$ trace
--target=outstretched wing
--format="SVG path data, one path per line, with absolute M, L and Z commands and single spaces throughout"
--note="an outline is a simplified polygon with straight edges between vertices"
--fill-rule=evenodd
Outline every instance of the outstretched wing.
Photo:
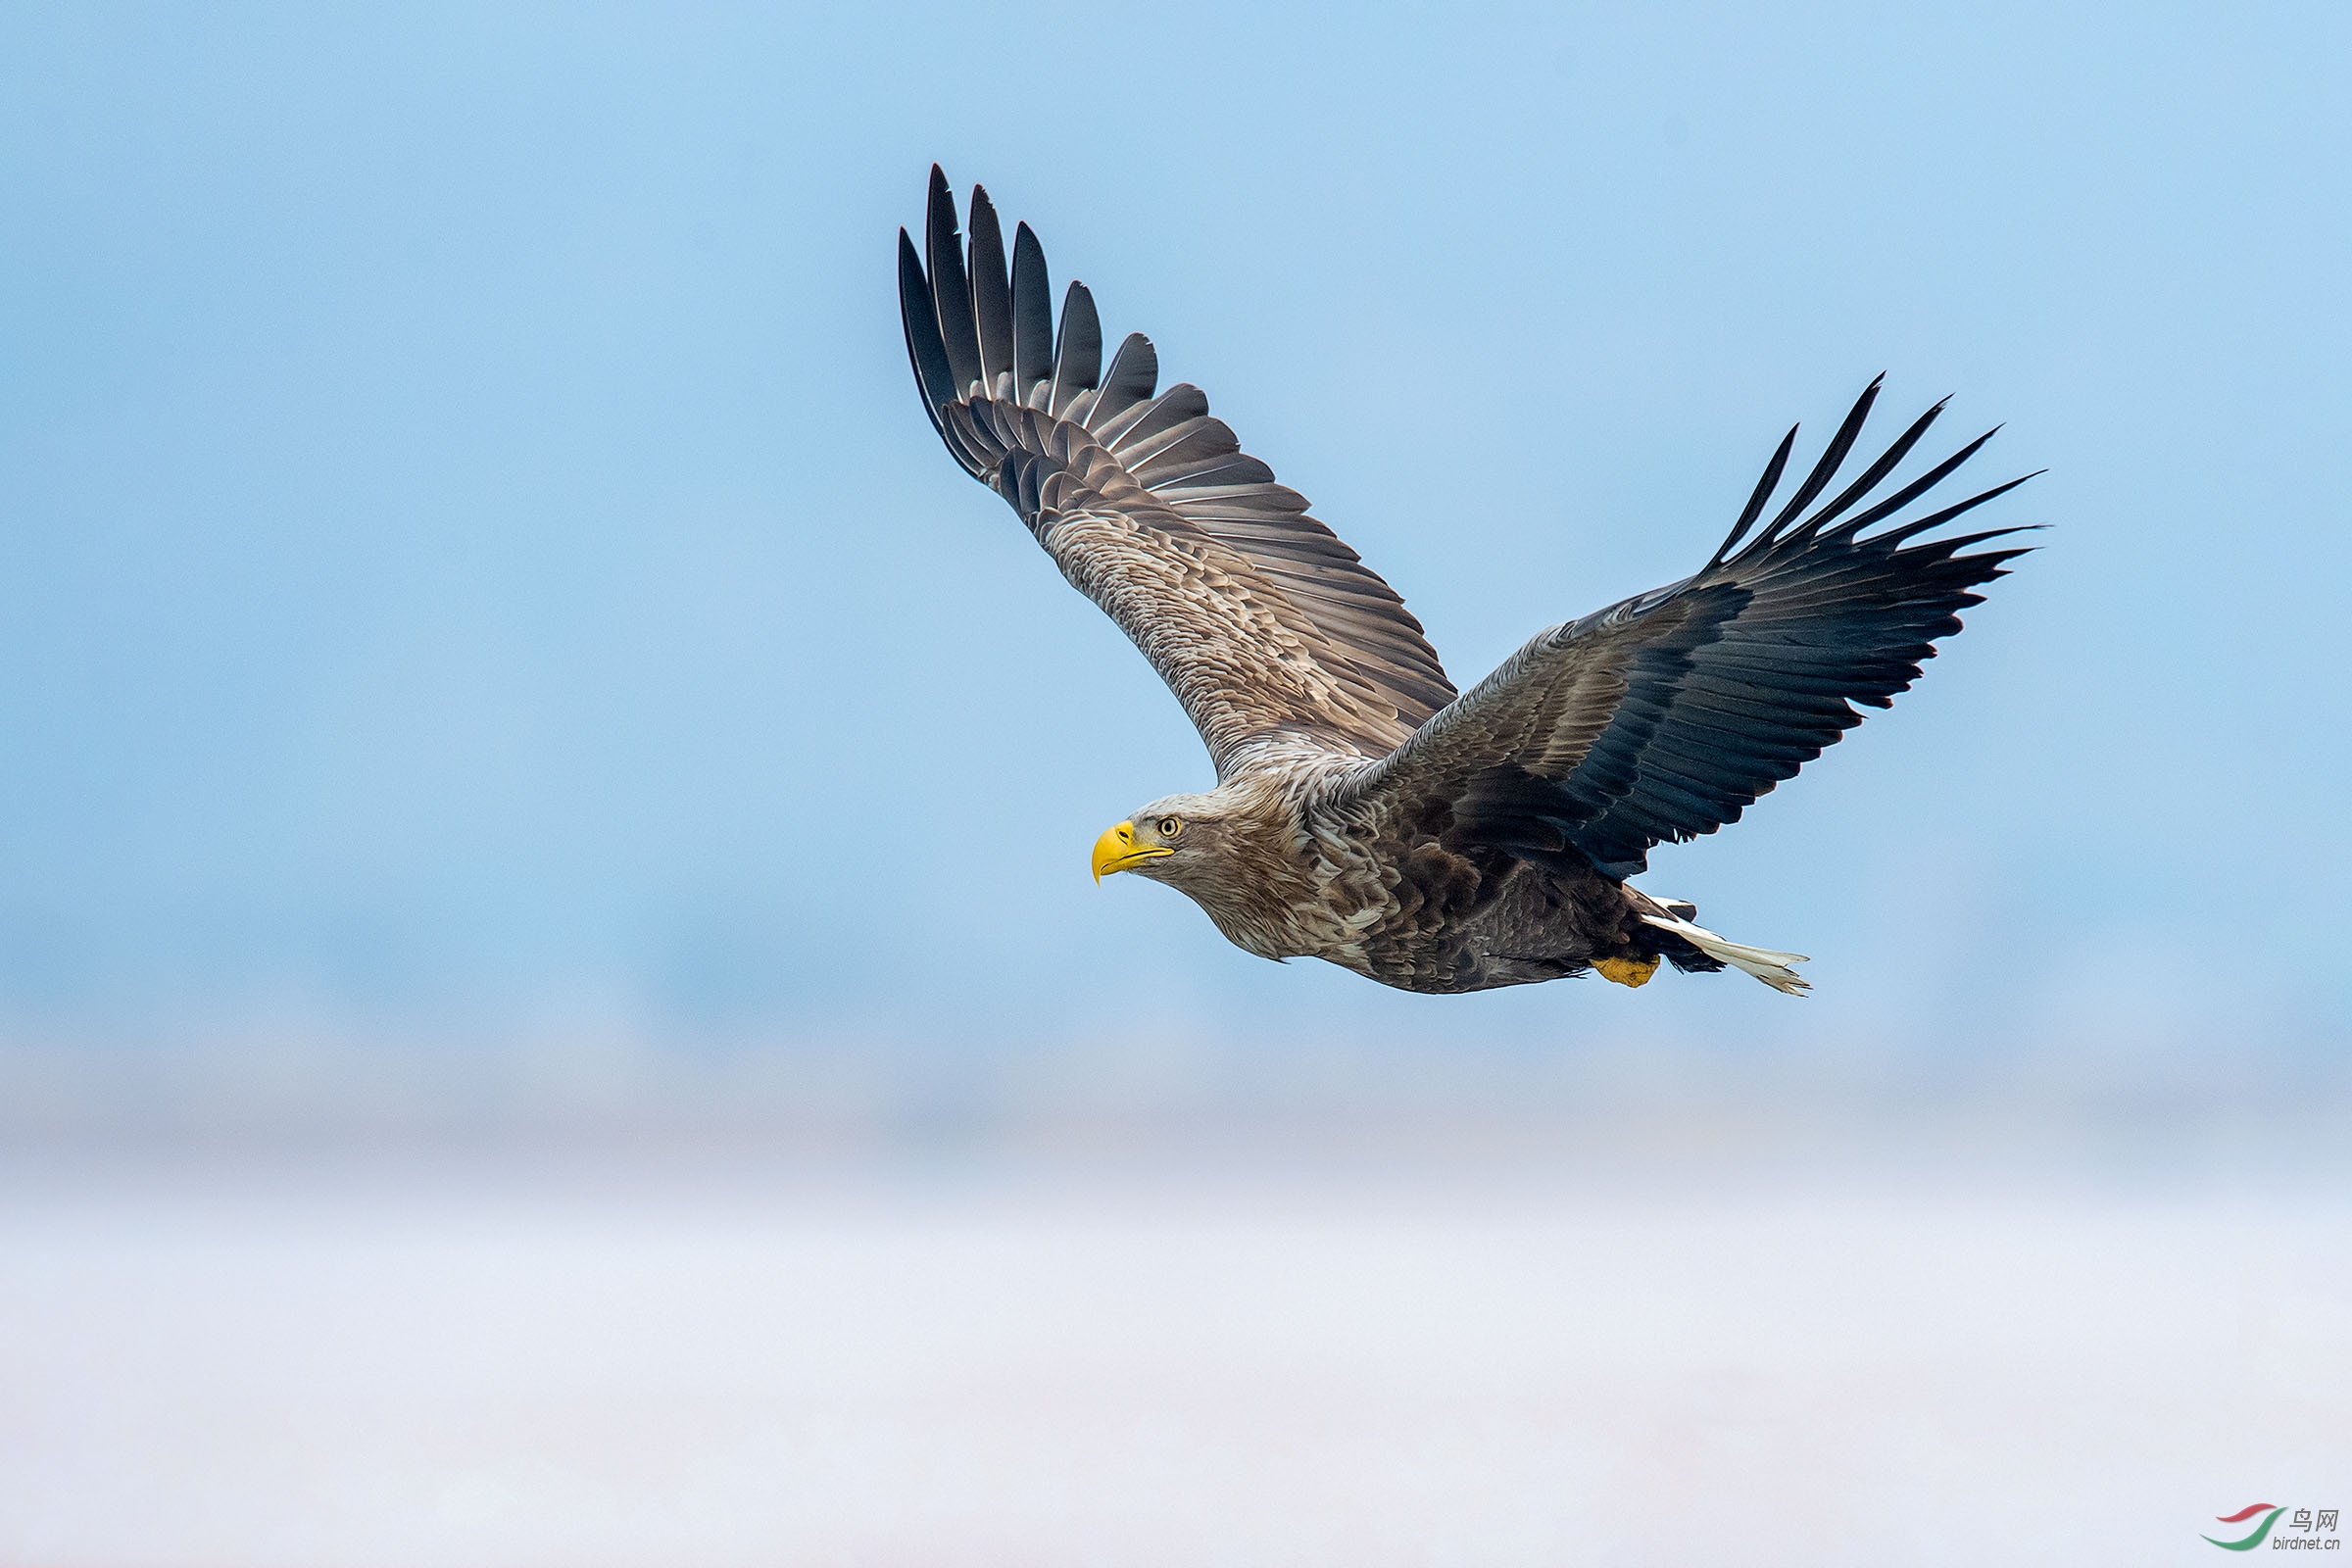
M 1337 805 L 1458 848 L 1481 844 L 1540 863 L 1590 863 L 1618 878 L 1643 870 L 1651 846 L 1715 831 L 1862 720 L 1854 702 L 1883 708 L 1917 678 L 1936 640 L 1961 629 L 1956 612 L 1983 599 L 1969 589 L 1998 576 L 2021 548 L 1960 553 L 2017 528 L 1914 543 L 1918 536 L 2013 488 L 2021 478 L 1865 538 L 1863 531 L 1921 498 L 1979 450 L 1991 431 L 1883 500 L 1871 496 L 1934 422 L 1943 405 L 1931 409 L 1850 485 L 1806 515 L 1851 449 L 1880 388 L 1872 382 L 1788 503 L 1741 549 L 1781 479 L 1796 431 L 1783 441 L 1732 533 L 1696 575 L 1543 633 L 1353 783 Z
M 1026 223 L 1017 228 L 1008 271 L 998 217 L 983 188 L 974 189 L 968 253 L 959 241 L 955 204 L 942 171 L 933 168 L 923 257 L 902 228 L 899 258 L 902 315 L 916 381 L 935 427 L 963 467 L 1006 498 L 1067 578 L 1119 623 L 1171 687 L 1205 741 L 1221 777 L 1253 746 L 1304 739 L 1369 758 L 1390 752 L 1455 695 L 1419 624 L 1396 593 L 1240 445 L 1198 388 L 1180 383 L 1158 392 L 1155 349 L 1143 334 L 1129 335 L 1103 370 L 1100 323 L 1085 286 L 1071 283 L 1054 335 L 1043 251 Z

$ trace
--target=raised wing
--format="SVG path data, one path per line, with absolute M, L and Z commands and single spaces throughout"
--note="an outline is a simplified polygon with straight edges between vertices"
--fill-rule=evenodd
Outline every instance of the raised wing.
M 1862 532 L 1921 498 L 1978 451 L 1991 431 L 1881 501 L 1870 498 L 1942 412 L 1932 408 L 1851 484 L 1806 515 L 1845 460 L 1878 394 L 1874 380 L 1788 504 L 1743 546 L 1781 480 L 1796 432 L 1784 439 L 1735 528 L 1696 575 L 1542 633 L 1382 762 L 1365 770 L 1336 804 L 1457 848 L 1481 845 L 1540 863 L 1587 862 L 1618 878 L 1643 870 L 1650 847 L 1714 831 L 1862 720 L 1853 702 L 1884 708 L 1917 678 L 1936 640 L 1961 629 L 1956 612 L 1983 600 L 1969 589 L 1997 577 L 2022 548 L 1959 553 L 2016 528 L 1915 543 L 1916 537 L 2025 482 L 2021 478 L 1866 538 Z
M 999 220 L 984 190 L 974 187 L 968 252 L 959 241 L 955 204 L 942 171 L 933 168 L 923 256 L 902 229 L 899 262 L 903 321 L 916 380 L 935 427 L 963 467 L 1005 497 L 1067 578 L 1125 629 L 1172 689 L 1202 735 L 1221 777 L 1251 748 L 1304 739 L 1370 758 L 1388 753 L 1455 695 L 1437 658 L 1402 600 L 1256 459 L 1248 456 L 1197 387 L 1181 383 L 1158 392 L 1155 349 L 1143 334 L 1129 335 L 1103 370 L 1100 324 L 1088 290 L 1072 282 L 1054 335 L 1043 250 L 1026 224 L 1017 227 L 1008 272 Z

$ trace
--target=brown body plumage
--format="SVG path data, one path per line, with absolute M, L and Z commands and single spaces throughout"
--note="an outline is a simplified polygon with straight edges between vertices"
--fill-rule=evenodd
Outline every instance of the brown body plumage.
M 1593 971 L 1638 986 L 1664 960 L 1689 971 L 1737 966 L 1783 991 L 1802 991 L 1792 956 L 1734 944 L 1692 923 L 1694 908 L 1628 886 L 1653 845 L 1714 831 L 1861 719 L 1850 704 L 1888 705 L 2017 548 L 1959 553 L 2012 529 L 1925 541 L 1917 536 L 2022 482 L 2018 480 L 1869 536 L 1974 454 L 1984 437 L 1881 499 L 1875 494 L 1941 411 L 1930 410 L 1845 489 L 1823 501 L 1879 391 L 1873 382 L 1781 512 L 1764 520 L 1796 435 L 1784 440 L 1729 538 L 1693 576 L 1540 634 L 1469 693 L 1459 696 L 1401 600 L 1238 442 L 1189 384 L 1159 390 L 1152 344 L 1131 334 L 1105 368 L 1091 295 L 1072 283 L 1055 335 L 1041 247 L 1023 224 L 1009 259 L 986 192 L 974 190 L 968 250 L 943 174 L 934 169 L 924 256 L 902 230 L 899 276 L 908 350 L 927 413 L 956 460 L 1010 503 L 1069 581 L 1113 617 L 1169 684 L 1209 747 L 1217 788 L 1151 803 L 1102 837 L 1095 872 L 1128 870 L 1185 891 L 1237 946 L 1268 957 L 1318 956 L 1400 989 L 1450 994 Z
M 1674 956 L 1689 969 L 1720 969 L 1722 963 L 1642 918 L 1671 910 L 1590 866 L 1551 871 L 1482 844 L 1448 844 L 1443 813 L 1417 823 L 1383 821 L 1377 811 L 1338 807 L 1332 796 L 1339 776 L 1327 757 L 1260 760 L 1209 794 L 1169 797 L 1141 808 L 1128 825 L 1132 844 L 1175 850 L 1123 867 L 1188 894 L 1235 945 L 1263 957 L 1319 957 L 1401 990 L 1449 993 L 1559 978 L 1605 959 L 1642 966 Z M 1183 824 L 1174 839 L 1163 839 L 1154 825 L 1165 818 Z

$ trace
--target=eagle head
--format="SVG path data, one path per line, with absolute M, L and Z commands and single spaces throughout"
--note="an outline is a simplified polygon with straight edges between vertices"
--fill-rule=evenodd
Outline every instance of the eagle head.
M 1224 827 L 1223 814 L 1214 801 L 1200 795 L 1177 795 L 1156 800 L 1105 831 L 1097 841 L 1092 856 L 1092 867 L 1097 883 L 1105 875 L 1126 870 L 1180 886 L 1217 861 Z
M 1295 805 L 1278 776 L 1270 775 L 1227 781 L 1211 794 L 1163 796 L 1103 832 L 1094 847 L 1092 862 L 1097 880 L 1111 872 L 1130 871 L 1172 886 L 1192 899 L 1234 943 L 1261 956 L 1282 957 L 1316 951 L 1300 923 L 1303 913 L 1315 915 L 1323 890 L 1311 873 Z

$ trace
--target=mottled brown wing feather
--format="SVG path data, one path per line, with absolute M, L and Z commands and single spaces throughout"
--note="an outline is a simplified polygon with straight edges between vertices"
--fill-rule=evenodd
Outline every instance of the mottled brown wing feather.
M 984 190 L 974 189 L 968 248 L 943 172 L 933 170 L 923 254 L 902 230 L 899 284 L 908 351 L 927 413 L 958 463 L 1005 498 L 1071 582 L 1102 608 L 1140 647 L 1199 726 L 1221 777 L 1254 746 L 1309 741 L 1348 755 L 1383 756 L 1455 696 L 1419 624 L 1389 586 L 1209 414 L 1205 396 L 1188 383 L 1157 390 L 1156 351 L 1142 334 L 1129 335 L 1103 369 L 1101 331 L 1089 292 L 1071 284 L 1055 338 L 1042 249 L 1025 223 L 1016 232 L 1008 272 L 1000 224 Z
M 1538 863 L 1590 864 L 1620 878 L 1643 869 L 1650 847 L 1714 831 L 1862 720 L 1851 703 L 1886 707 L 1919 675 L 1936 641 L 1961 629 L 1956 612 L 1982 600 L 1968 589 L 1997 577 L 2022 549 L 1958 553 L 2015 528 L 1914 543 L 1915 537 L 2024 482 L 2021 478 L 1868 538 L 1862 531 L 1911 504 L 1976 452 L 1986 436 L 1849 518 L 1926 431 L 1942 405 L 1923 416 L 1856 482 L 1805 516 L 1843 462 L 1879 390 L 1874 380 L 1791 501 L 1737 554 L 1777 486 L 1796 432 L 1784 441 L 1740 518 L 1713 559 L 1694 576 L 1542 633 L 1383 760 L 1366 768 L 1331 803 L 1336 810 L 1375 818 L 1387 832 L 1498 849 Z

